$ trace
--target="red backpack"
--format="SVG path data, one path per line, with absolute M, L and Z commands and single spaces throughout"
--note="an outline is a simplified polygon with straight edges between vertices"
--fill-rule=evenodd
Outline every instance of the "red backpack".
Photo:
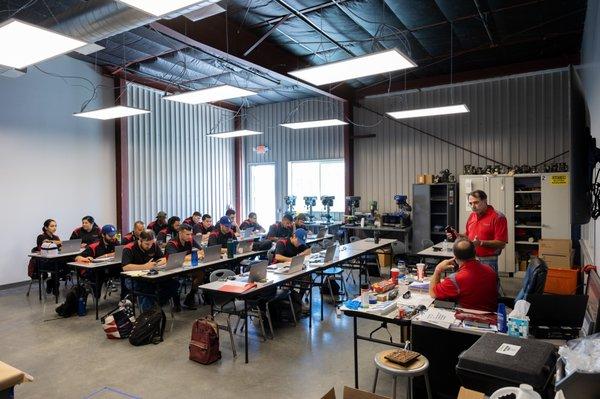
M 220 359 L 221 357 L 221 353 L 219 349 L 219 328 L 211 316 L 207 316 L 207 317 L 196 320 L 192 326 L 191 340 L 189 344 L 189 359 L 202 364 L 210 364 Z

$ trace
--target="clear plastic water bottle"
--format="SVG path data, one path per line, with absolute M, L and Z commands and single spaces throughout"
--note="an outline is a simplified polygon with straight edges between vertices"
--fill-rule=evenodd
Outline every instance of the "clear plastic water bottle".
M 402 260 L 398 260 L 397 265 L 397 267 L 399 271 L 399 279 L 403 278 L 408 274 L 408 270 L 404 261 Z
M 447 252 L 449 249 L 449 244 L 448 239 L 444 239 L 444 241 L 442 243 L 442 248 L 443 252 Z

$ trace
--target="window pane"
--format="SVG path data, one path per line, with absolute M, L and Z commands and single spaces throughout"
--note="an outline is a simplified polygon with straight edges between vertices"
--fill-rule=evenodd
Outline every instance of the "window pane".
M 304 209 L 304 202 L 303 198 L 306 196 L 319 196 L 319 162 L 289 162 L 290 177 L 288 183 L 288 194 L 297 196 L 295 211 L 301 213 Z
M 271 164 L 265 164 L 261 165 L 250 165 L 250 212 L 256 212 L 259 224 L 266 228 L 275 222 L 276 218 L 275 187 L 275 166 Z
M 345 198 L 345 186 L 344 163 L 341 161 L 337 161 L 333 162 L 325 162 L 321 164 L 321 188 L 320 186 L 321 195 L 335 196 L 334 205 L 331 209 L 331 211 L 340 212 L 344 212 Z

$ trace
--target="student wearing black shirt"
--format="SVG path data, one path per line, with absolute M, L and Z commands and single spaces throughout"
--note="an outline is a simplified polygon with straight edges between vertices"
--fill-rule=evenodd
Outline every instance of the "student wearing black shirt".
M 168 241 L 167 236 L 168 235 L 172 238 L 177 238 L 178 230 L 181 224 L 181 220 L 178 216 L 173 216 L 168 219 L 167 227 L 163 229 L 158 233 L 157 238 L 158 243 L 165 243 Z
M 257 223 L 257 214 L 254 212 L 250 212 L 247 219 L 240 225 L 240 231 L 243 231 L 249 228 L 253 228 L 254 232 L 258 231 L 259 232 L 265 232 L 265 230 L 261 225 Z
M 75 258 L 75 262 L 84 263 L 89 263 L 96 258 L 113 255 L 115 251 L 115 246 L 119 245 L 118 241 L 115 236 L 118 230 L 112 225 L 106 225 L 102 227 L 102 232 L 100 241 L 88 245 L 82 253 Z M 108 277 L 108 270 L 92 271 L 88 270 L 83 271 L 81 275 L 84 278 L 92 281 L 94 271 L 95 273 L 101 273 L 98 277 L 99 284 L 94 287 L 94 293 L 96 298 L 99 298 L 100 289 Z M 112 273 L 111 276 L 118 276 L 118 273 Z
M 148 224 L 147 229 L 153 230 L 155 234 L 157 234 L 163 229 L 167 227 L 167 216 L 166 212 L 162 211 L 159 211 L 156 216 L 155 220 L 151 222 Z
M 275 263 L 291 261 L 292 257 L 299 255 L 309 255 L 311 251 L 310 248 L 306 244 L 307 231 L 303 229 L 297 229 L 289 239 L 282 239 L 277 242 L 275 250 L 275 255 L 273 261 Z
M 205 213 L 202 217 L 201 222 L 193 226 L 193 235 L 202 235 L 204 239 L 208 239 L 208 235 L 214 230 L 214 228 L 211 215 Z
M 307 219 L 307 217 L 305 214 L 301 213 L 299 213 L 294 219 L 294 229 L 298 229 L 301 228 L 307 230 L 305 223 Z
M 239 233 L 239 227 L 238 227 L 235 219 L 236 215 L 236 211 L 234 209 L 228 208 L 225 215 L 229 218 L 230 222 L 230 228 L 232 232 L 236 235 L 240 234 Z M 217 231 L 219 228 L 220 221 L 224 219 L 221 218 L 218 223 L 214 226 Z
M 138 241 L 128 244 L 124 247 L 122 258 L 123 271 L 148 270 L 156 266 L 163 266 L 166 262 L 163 253 L 156 243 L 155 235 L 152 230 L 146 230 L 142 232 Z M 134 289 L 139 292 L 146 293 L 154 293 L 154 289 L 156 289 L 160 303 L 162 304 L 167 302 L 169 298 L 173 299 L 174 305 L 174 311 L 180 311 L 181 309 L 178 291 L 178 282 L 173 279 L 165 279 L 157 283 L 148 283 L 140 281 L 134 281 Z M 148 310 L 154 303 L 153 297 L 145 295 L 140 295 L 140 306 L 142 311 Z M 126 279 L 126 284 L 128 289 L 132 289 L 130 279 Z
M 69 239 L 81 239 L 83 244 L 88 245 L 92 243 L 96 242 L 100 240 L 101 231 L 99 227 L 95 222 L 94 218 L 88 215 L 82 218 L 82 226 L 74 230 L 71 235 Z
M 293 230 L 293 218 L 289 213 L 285 213 L 282 218 L 281 222 L 276 223 L 270 226 L 269 230 L 267 234 L 267 239 L 273 241 L 277 241 L 283 238 L 288 238 L 292 236 Z
M 138 240 L 140 236 L 141 232 L 142 232 L 146 229 L 143 221 L 138 220 L 134 223 L 134 227 L 132 231 L 124 236 L 123 236 L 121 244 L 125 245 Z
M 59 247 L 62 245 L 60 238 L 55 234 L 57 230 L 57 224 L 55 220 L 51 219 L 47 219 L 44 223 L 42 229 L 42 234 L 37 236 L 36 245 L 38 250 L 40 250 L 43 243 L 49 243 L 51 242 L 55 244 Z
M 224 215 L 219 221 L 218 225 L 219 227 L 212 232 L 209 236 L 208 243 L 209 246 L 217 245 L 221 245 L 223 252 L 227 250 L 227 242 L 230 240 L 236 240 L 236 236 L 232 230 L 232 224 L 230 218 Z
M 184 219 L 182 223 L 187 224 L 191 226 L 193 226 L 197 224 L 201 221 L 201 217 L 202 215 L 200 212 L 196 211 L 194 212 L 193 212 L 192 216 L 188 217 L 189 218 Z
M 187 254 L 185 261 L 191 261 L 191 253 L 193 249 L 192 242 L 192 228 L 190 225 L 183 223 L 179 228 L 177 238 L 172 239 L 166 244 L 165 253 L 167 257 L 172 254 L 184 252 Z M 192 285 L 189 293 L 187 294 L 183 304 L 187 308 L 191 310 L 197 309 L 195 308 L 196 303 L 195 299 L 198 291 L 198 286 L 202 284 L 204 280 L 204 273 L 201 269 L 192 274 Z M 199 257 L 201 257 L 202 253 L 198 253 Z

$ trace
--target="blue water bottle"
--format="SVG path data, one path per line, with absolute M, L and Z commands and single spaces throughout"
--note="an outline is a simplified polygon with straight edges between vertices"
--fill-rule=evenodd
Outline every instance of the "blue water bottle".
M 191 266 L 198 266 L 198 250 L 194 248 L 191 253 Z
M 85 298 L 83 297 L 79 297 L 78 299 L 78 303 L 77 312 L 78 316 L 85 316 L 86 314 L 86 305 Z
M 498 332 L 505 333 L 507 332 L 507 324 L 506 311 L 506 307 L 504 303 L 500 303 L 498 304 L 497 315 L 497 326 Z

